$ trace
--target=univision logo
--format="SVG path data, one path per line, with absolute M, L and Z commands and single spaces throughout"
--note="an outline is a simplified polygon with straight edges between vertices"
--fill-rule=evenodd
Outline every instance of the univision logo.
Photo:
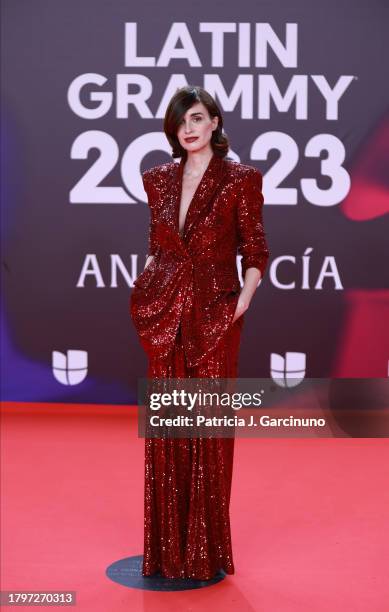
M 59 351 L 52 351 L 52 366 L 53 374 L 57 381 L 65 385 L 76 385 L 81 383 L 86 377 L 88 370 L 88 356 L 87 351 L 70 349 L 65 354 Z
M 282 355 L 275 353 L 271 353 L 271 359 L 270 370 L 271 376 L 275 383 L 282 387 L 288 388 L 297 386 L 304 379 L 306 370 L 306 354 L 299 352 L 286 352 L 284 358 Z

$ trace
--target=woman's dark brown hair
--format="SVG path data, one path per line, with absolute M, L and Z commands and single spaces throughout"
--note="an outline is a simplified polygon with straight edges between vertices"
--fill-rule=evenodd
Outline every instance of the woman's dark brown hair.
M 213 131 L 210 143 L 215 154 L 222 158 L 227 155 L 229 148 L 229 141 L 227 135 L 222 131 L 223 125 L 223 120 L 219 106 L 208 92 L 199 86 L 192 86 L 188 85 L 177 90 L 169 102 L 165 115 L 164 122 L 164 131 L 169 142 L 172 148 L 172 158 L 182 157 L 186 160 L 187 152 L 181 145 L 177 137 L 177 132 L 181 121 L 187 111 L 196 103 L 201 102 L 206 108 L 211 118 L 218 116 L 218 127 Z

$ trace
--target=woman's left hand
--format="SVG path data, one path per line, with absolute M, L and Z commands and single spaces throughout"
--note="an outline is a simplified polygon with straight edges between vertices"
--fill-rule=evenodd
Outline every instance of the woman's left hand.
M 232 322 L 233 323 L 248 309 L 249 305 L 258 285 L 258 283 L 261 277 L 261 273 L 259 269 L 255 267 L 251 267 L 246 270 L 244 285 L 239 297 L 234 315 Z
M 241 294 L 239 297 L 237 304 L 232 322 L 233 323 L 247 310 L 249 306 L 249 302 L 248 299 Z

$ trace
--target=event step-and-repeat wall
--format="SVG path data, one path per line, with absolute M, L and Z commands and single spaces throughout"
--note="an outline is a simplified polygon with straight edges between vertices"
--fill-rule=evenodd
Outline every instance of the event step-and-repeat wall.
M 3 3 L 2 106 L 2 400 L 136 404 L 138 379 L 146 375 L 147 361 L 130 318 L 129 302 L 135 279 L 144 268 L 147 248 L 149 211 L 140 172 L 173 159 L 162 125 L 167 103 L 178 87 L 188 84 L 201 85 L 214 96 L 221 108 L 231 145 L 230 157 L 259 169 L 263 175 L 264 225 L 271 255 L 266 273 L 245 316 L 239 372 L 241 377 L 268 377 L 300 373 L 301 377 L 387 377 L 389 354 L 389 145 L 387 7 L 381 2 L 310 1 L 259 3 L 253 0 L 220 6 L 202 1 L 183 7 L 182 2 L 170 3 L 168 11 L 148 0 L 137 5 L 122 0 L 112 3 L 90 0 L 72 4 L 56 0 L 20 4 L 9 0 Z

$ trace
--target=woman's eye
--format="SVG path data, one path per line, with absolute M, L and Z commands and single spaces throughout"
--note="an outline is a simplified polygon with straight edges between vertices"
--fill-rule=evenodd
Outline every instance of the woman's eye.
M 200 117 L 194 117 L 193 119 L 194 123 L 195 121 L 196 123 L 201 121 L 203 119 Z M 181 121 L 182 126 L 183 125 L 185 124 L 185 120 L 183 118 Z

